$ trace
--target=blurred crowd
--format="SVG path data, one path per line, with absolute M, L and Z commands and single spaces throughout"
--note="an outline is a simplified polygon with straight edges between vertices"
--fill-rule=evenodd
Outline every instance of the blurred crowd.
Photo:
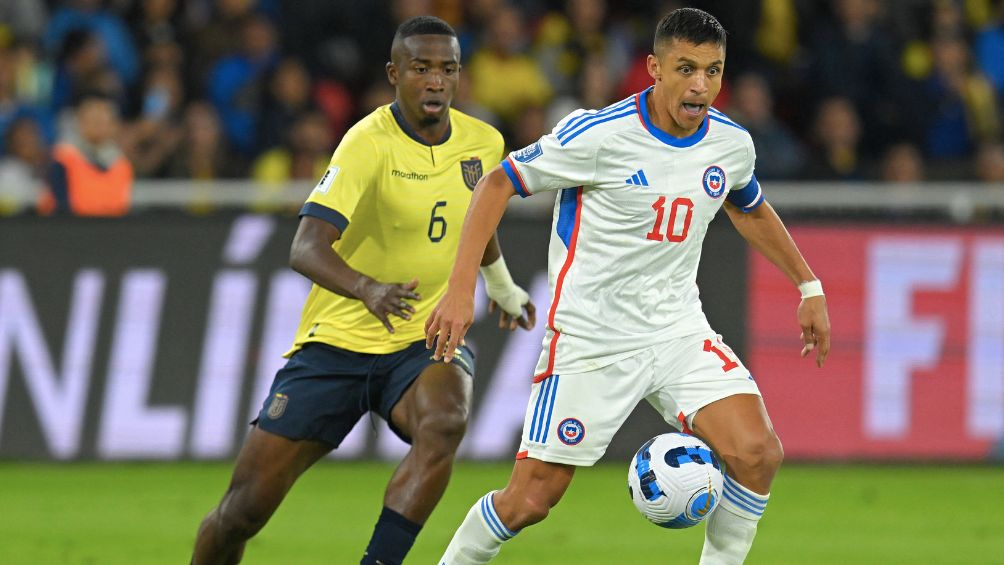
M 498 126 L 512 149 L 531 143 L 574 108 L 600 108 L 651 85 L 644 64 L 659 17 L 684 4 L 711 11 L 729 31 L 725 84 L 716 106 L 750 131 L 757 147 L 759 179 L 916 182 L 927 180 L 1004 181 L 1004 150 L 1001 118 L 1004 107 L 1004 0 L 709 0 L 705 1 L 583 0 L 1 0 L 0 5 L 0 195 L 37 194 L 41 211 L 76 209 L 75 183 L 131 183 L 133 178 L 228 179 L 249 177 L 266 184 L 319 177 L 342 134 L 360 117 L 394 98 L 383 71 L 397 23 L 414 15 L 434 13 L 458 29 L 464 67 L 455 107 Z

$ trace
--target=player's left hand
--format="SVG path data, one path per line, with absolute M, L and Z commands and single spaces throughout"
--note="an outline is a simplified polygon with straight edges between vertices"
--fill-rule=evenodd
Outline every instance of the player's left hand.
M 527 292 L 520 287 L 514 285 L 507 293 L 501 296 L 493 296 L 493 292 L 488 292 L 489 300 L 488 309 L 489 313 L 493 313 L 498 309 L 500 313 L 498 327 L 514 331 L 517 327 L 529 330 L 534 327 L 536 319 L 536 309 Z
M 797 310 L 797 317 L 801 330 L 801 338 L 803 345 L 801 357 L 805 357 L 814 350 L 816 351 L 816 363 L 818 367 L 822 367 L 830 349 L 830 325 L 825 297 L 820 295 L 802 299 Z

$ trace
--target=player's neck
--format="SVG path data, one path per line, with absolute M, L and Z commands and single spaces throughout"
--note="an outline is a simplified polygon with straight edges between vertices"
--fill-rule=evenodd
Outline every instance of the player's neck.
M 428 124 L 421 124 L 418 118 L 407 114 L 402 105 L 395 101 L 391 106 L 392 112 L 398 124 L 405 133 L 417 141 L 426 145 L 438 145 L 443 143 L 450 137 L 450 116 L 447 110 L 443 119 L 437 122 Z

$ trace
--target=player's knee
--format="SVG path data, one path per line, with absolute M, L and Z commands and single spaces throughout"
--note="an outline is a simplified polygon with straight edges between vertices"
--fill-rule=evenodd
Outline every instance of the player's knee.
M 739 474 L 744 475 L 755 481 L 763 479 L 769 481 L 779 468 L 783 460 L 783 448 L 776 434 L 771 433 L 757 438 L 749 439 L 739 446 L 736 453 L 732 457 L 726 458 L 726 464 Z
M 419 421 L 414 439 L 417 444 L 440 450 L 455 451 L 459 445 L 466 431 L 468 418 L 467 410 L 459 408 L 437 411 L 436 412 L 424 415 Z

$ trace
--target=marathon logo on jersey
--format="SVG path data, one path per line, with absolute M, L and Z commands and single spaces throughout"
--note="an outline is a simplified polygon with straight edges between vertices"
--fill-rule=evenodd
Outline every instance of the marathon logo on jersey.
M 468 189 L 473 191 L 478 181 L 483 176 L 483 168 L 481 160 L 477 157 L 473 157 L 472 159 L 463 161 L 460 162 L 461 171 L 464 182 Z
M 281 393 L 276 393 L 271 402 L 267 411 L 267 416 L 271 419 L 278 419 L 284 414 L 288 401 L 288 396 Z
M 322 177 L 315 187 L 313 191 L 322 194 L 327 193 L 340 170 L 340 167 L 332 165 L 327 169 Z
M 539 141 L 511 154 L 515 160 L 524 163 L 528 163 L 541 156 L 543 152 Z
M 573 418 L 566 418 L 559 423 L 557 428 L 559 440 L 564 444 L 573 446 L 578 444 L 585 438 L 585 428 L 580 420 Z
M 424 174 L 415 172 L 407 172 L 395 169 L 391 169 L 391 176 L 407 180 L 427 181 L 429 177 L 428 174 Z
M 716 165 L 712 165 L 706 169 L 703 175 L 703 187 L 707 194 L 713 198 L 719 198 L 725 193 L 726 179 L 725 171 L 720 167 Z

